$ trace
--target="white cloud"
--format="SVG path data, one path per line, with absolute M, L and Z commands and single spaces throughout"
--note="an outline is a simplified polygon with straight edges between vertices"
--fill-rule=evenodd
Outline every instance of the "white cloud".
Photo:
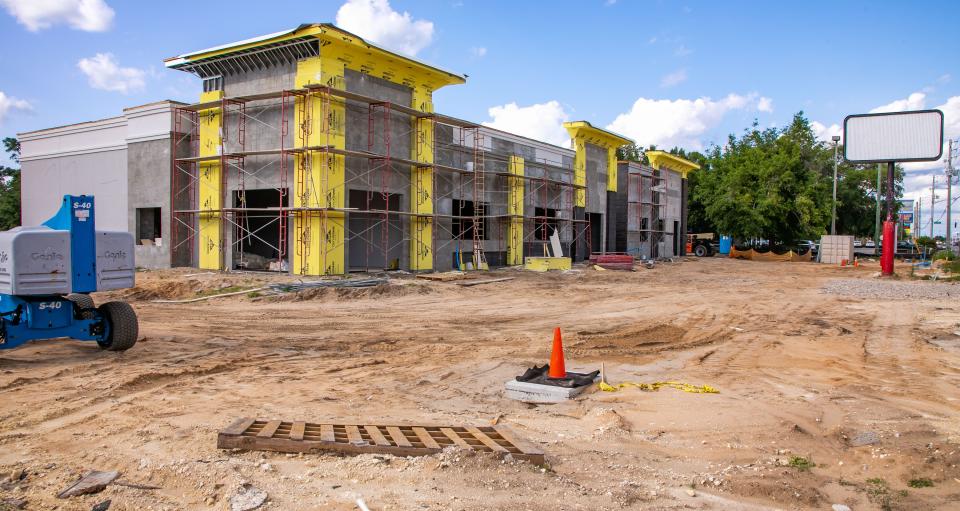
M 773 103 L 771 98 L 765 97 L 760 97 L 757 106 L 757 110 L 761 112 L 769 113 L 773 113 Z
M 393 50 L 411 55 L 415 55 L 432 42 L 434 31 L 434 23 L 424 20 L 414 20 L 408 12 L 399 13 L 391 8 L 388 0 L 348 0 L 337 10 L 336 23 L 339 27 Z
M 475 57 L 480 58 L 484 57 L 487 53 L 487 48 L 485 47 L 474 47 L 472 48 L 471 49 L 471 54 Z
M 515 102 L 489 108 L 488 113 L 493 120 L 482 124 L 486 126 L 561 146 L 568 147 L 570 140 L 569 135 L 561 124 L 569 120 L 569 116 L 559 102 L 552 100 L 547 102 L 523 107 L 518 106 Z
M 665 88 L 674 86 L 679 84 L 687 80 L 687 74 L 685 69 L 681 69 L 674 72 L 668 74 L 662 77 L 661 82 L 661 87 Z
M 99 32 L 108 30 L 112 23 L 115 12 L 102 0 L 0 0 L 0 4 L 4 6 L 8 12 L 30 31 L 37 31 L 48 28 L 56 24 L 66 24 L 75 29 L 86 31 Z
M 32 110 L 31 104 L 25 100 L 20 99 L 6 95 L 4 92 L 0 91 L 0 125 L 9 113 L 17 111 L 27 111 Z
M 644 147 L 651 144 L 661 147 L 669 147 L 678 146 L 690 149 L 699 150 L 705 147 L 700 137 L 711 129 L 717 126 L 729 112 L 739 110 L 758 110 L 759 104 L 757 93 L 745 95 L 732 94 L 715 101 L 708 97 L 703 97 L 696 99 L 651 99 L 642 97 L 636 100 L 629 111 L 620 115 L 606 128 L 631 138 Z
M 145 87 L 145 71 L 140 69 L 128 67 L 121 67 L 111 53 L 97 53 L 94 57 L 81 59 L 77 64 L 78 68 L 87 76 L 89 85 L 95 89 L 118 92 L 125 94 L 141 90 Z
M 841 125 L 835 123 L 827 126 L 817 121 L 811 121 L 811 127 L 817 139 L 827 143 L 832 143 L 832 136 L 843 136 Z
M 885 105 L 880 106 L 871 110 L 870 113 L 893 112 L 916 110 L 924 109 L 925 105 L 926 94 L 922 92 L 914 92 L 904 99 L 899 99 Z
M 687 56 L 693 53 L 693 50 L 692 50 L 681 44 L 674 52 L 674 55 L 678 57 L 682 57 Z
M 944 134 L 943 155 L 940 160 L 929 162 L 916 162 L 904 163 L 903 166 L 906 170 L 922 170 L 941 169 L 945 167 L 948 148 L 947 140 L 960 138 L 960 96 L 954 96 L 947 99 L 945 103 L 934 107 L 944 113 Z M 960 167 L 960 163 L 955 158 L 954 163 L 955 168 Z

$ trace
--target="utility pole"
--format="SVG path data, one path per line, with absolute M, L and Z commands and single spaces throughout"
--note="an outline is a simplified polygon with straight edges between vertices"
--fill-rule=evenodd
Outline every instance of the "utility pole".
M 915 212 L 916 210 L 915 219 L 913 234 L 915 239 L 919 237 L 921 233 L 922 225 L 922 198 L 915 201 Z
M 834 143 L 834 162 L 833 185 L 833 191 L 831 231 L 831 235 L 836 235 L 836 212 L 837 194 L 838 164 L 838 145 L 841 137 L 836 135 L 831 138 Z
M 915 201 L 913 204 L 913 225 L 910 226 L 912 230 L 910 234 L 912 235 L 914 242 L 920 237 L 920 210 L 923 209 L 920 204 L 920 201 Z
M 952 185 L 954 169 L 952 163 L 953 145 L 953 141 L 951 138 L 948 142 L 948 151 L 946 172 L 947 184 L 946 207 L 946 233 L 945 240 L 947 245 L 947 249 L 952 253 L 953 252 L 952 233 L 952 221 L 951 217 L 952 201 Z
M 882 164 L 878 163 L 877 166 L 876 193 L 876 207 L 875 230 L 874 242 L 875 244 L 875 256 L 879 256 L 881 247 L 880 238 L 881 206 L 880 208 L 881 182 L 881 178 Z
M 931 195 L 930 228 L 930 238 L 934 238 L 934 221 L 935 217 L 934 213 L 935 207 L 935 202 L 936 196 L 935 192 L 936 174 L 932 175 Z

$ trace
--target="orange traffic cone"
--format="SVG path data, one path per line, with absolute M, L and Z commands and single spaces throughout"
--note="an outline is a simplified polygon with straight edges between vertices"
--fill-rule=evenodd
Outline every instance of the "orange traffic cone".
M 565 378 L 566 376 L 561 331 L 558 326 L 554 331 L 554 336 L 548 375 L 551 378 Z

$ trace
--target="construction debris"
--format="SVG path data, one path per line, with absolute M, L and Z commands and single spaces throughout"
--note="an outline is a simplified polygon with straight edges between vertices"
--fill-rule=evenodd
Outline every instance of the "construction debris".
M 98 493 L 120 476 L 116 471 L 107 472 L 97 471 L 91 471 L 70 486 L 59 493 L 56 497 L 63 499 L 86 494 Z
M 321 280 L 316 281 L 289 283 L 282 283 L 272 284 L 266 287 L 267 291 L 277 294 L 296 292 L 302 291 L 307 289 L 324 288 L 364 288 L 387 284 L 390 280 L 386 278 L 370 278 L 368 279 Z
M 249 484 L 243 484 L 235 495 L 230 498 L 230 511 L 251 511 L 260 507 L 267 501 L 268 493 L 260 489 Z
M 152 300 L 153 303 L 174 304 L 187 304 L 217 298 L 234 296 L 253 293 L 259 293 L 275 295 L 299 292 L 307 289 L 322 288 L 364 288 L 387 284 L 390 280 L 386 278 L 370 278 L 365 279 L 318 280 L 306 282 L 302 281 L 290 283 L 277 283 L 264 286 L 225 293 L 180 300 Z
M 0 500 L 0 510 L 13 509 L 25 509 L 28 502 L 24 499 L 10 498 L 7 498 Z
M 196 298 L 180 300 L 153 300 L 153 303 L 180 304 L 192 303 L 217 298 L 233 296 L 261 291 L 267 289 L 267 287 L 260 287 L 225 293 L 205 296 Z
M 619 270 L 632 271 L 634 268 L 634 259 L 632 255 L 614 254 L 595 254 L 590 256 L 589 261 L 596 266 L 604 269 L 613 270 Z
M 487 284 L 507 281 L 514 280 L 515 277 L 505 277 L 503 278 L 499 278 L 467 282 L 457 283 L 457 285 L 464 287 L 469 287 Z
M 427 280 L 445 282 L 470 278 L 470 275 L 464 272 L 456 271 L 452 271 L 450 272 L 420 274 L 418 274 L 415 278 Z
M 464 449 L 505 455 L 539 464 L 544 462 L 544 453 L 518 437 L 506 426 L 456 426 L 308 423 L 301 421 L 289 421 L 239 418 L 218 434 L 217 447 L 221 449 L 261 450 L 292 453 L 312 453 L 328 451 L 349 454 L 391 454 L 397 456 L 424 456 L 438 453 L 446 447 L 454 446 Z

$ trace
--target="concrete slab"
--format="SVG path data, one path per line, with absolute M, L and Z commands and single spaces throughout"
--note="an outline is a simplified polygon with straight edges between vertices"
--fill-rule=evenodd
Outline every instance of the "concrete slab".
M 511 380 L 505 383 L 506 397 L 516 400 L 529 403 L 556 403 L 570 400 L 585 391 L 590 385 L 570 388 Z

